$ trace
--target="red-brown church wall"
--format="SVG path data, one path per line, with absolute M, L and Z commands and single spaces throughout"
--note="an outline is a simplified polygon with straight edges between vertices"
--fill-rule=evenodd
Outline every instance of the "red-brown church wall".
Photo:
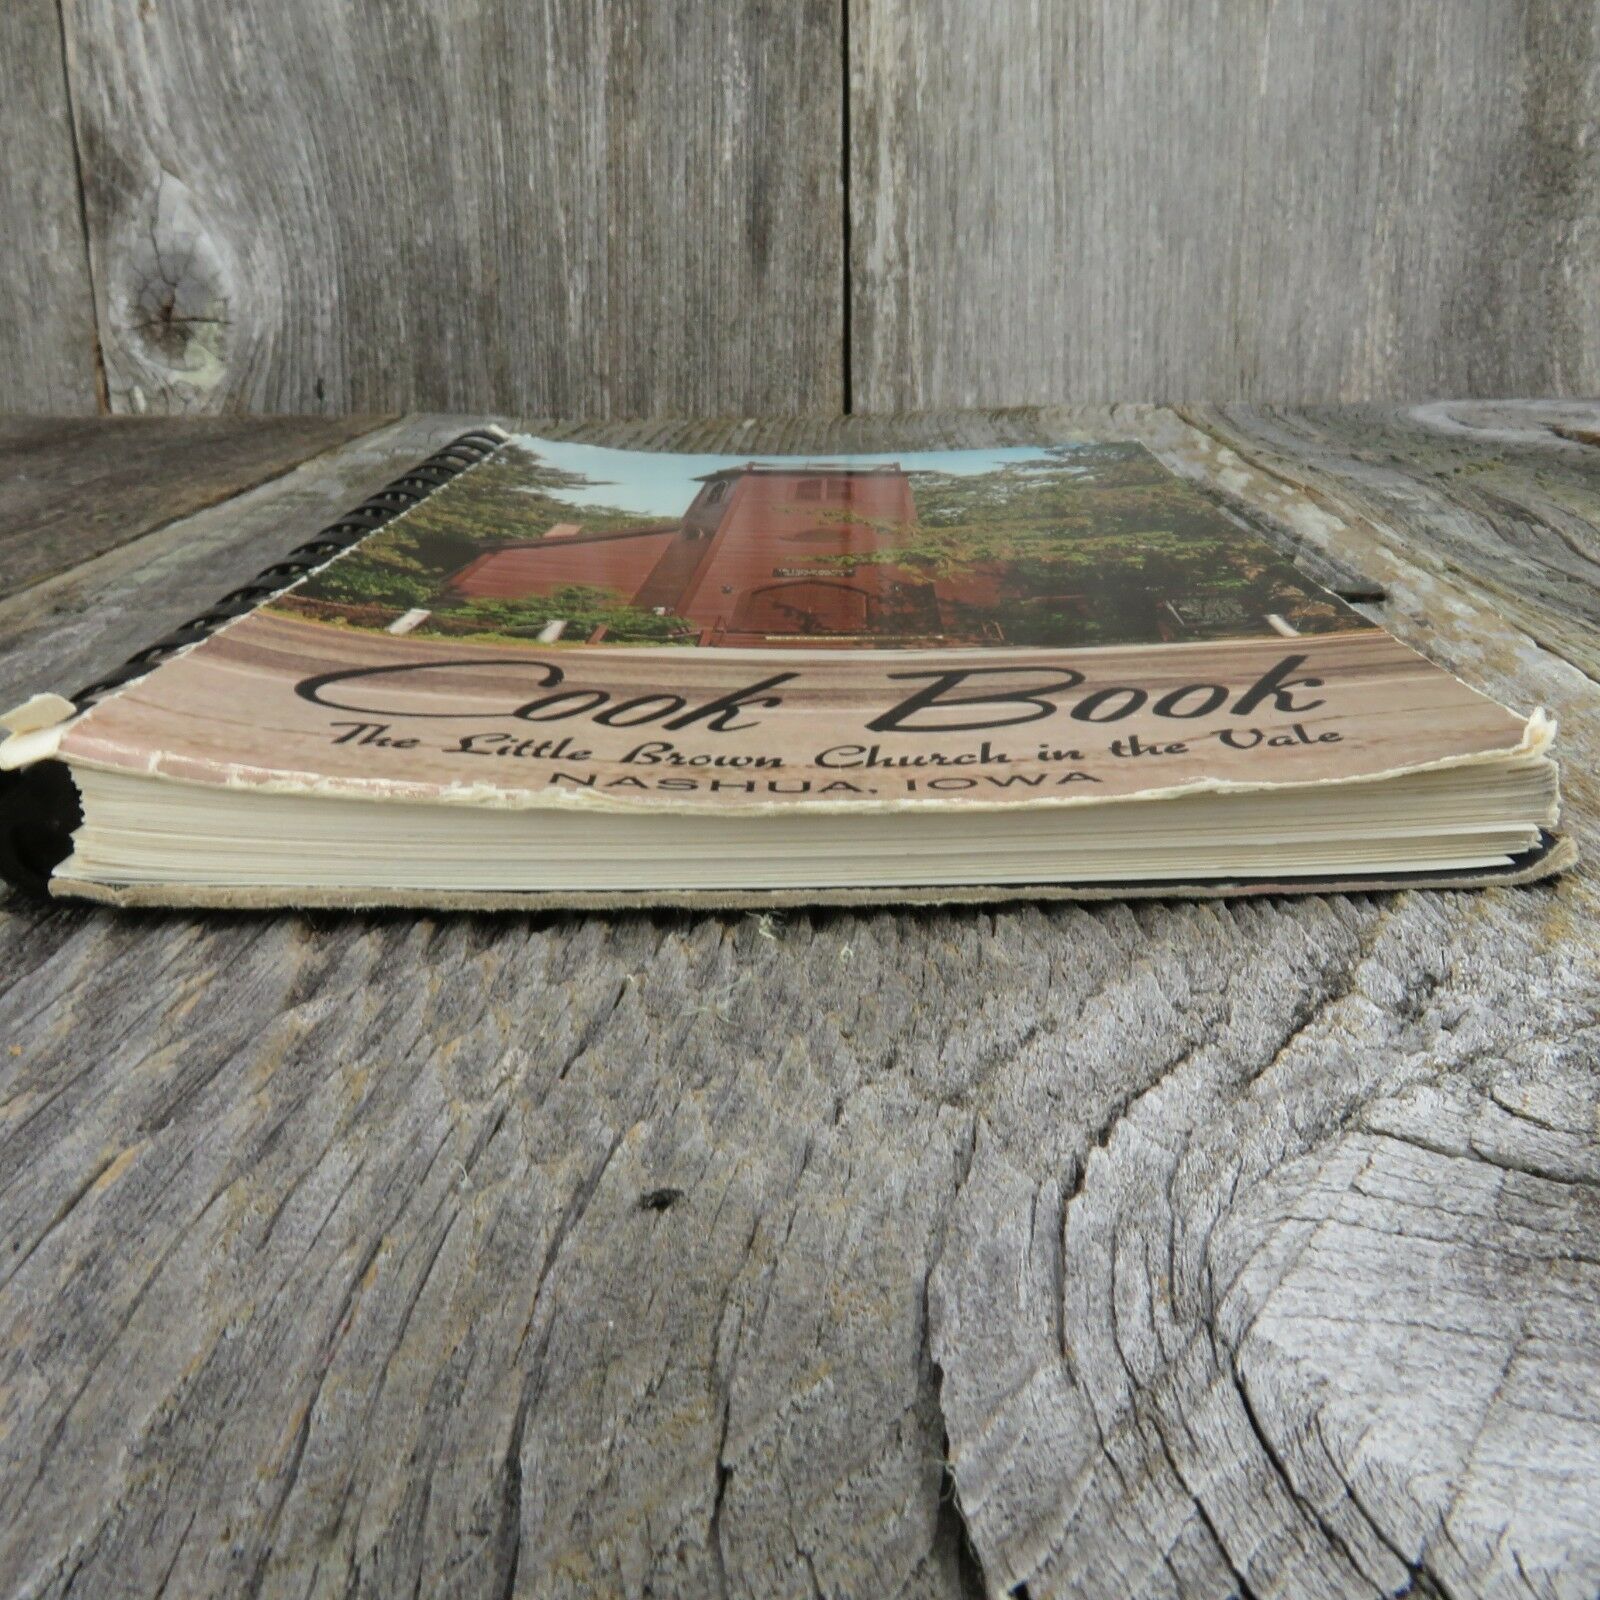
M 893 527 L 915 517 L 909 480 L 899 472 L 813 473 L 749 472 L 733 480 L 707 556 L 674 610 L 704 630 L 734 630 L 762 635 L 771 630 L 765 624 L 789 611 L 810 611 L 813 621 L 792 631 L 861 631 L 867 607 L 883 598 L 889 578 L 874 564 L 850 567 L 848 557 L 876 553 L 890 537 Z M 788 585 L 805 585 L 788 602 L 781 592 Z M 819 561 L 835 558 L 819 570 Z
M 616 590 L 631 599 L 677 534 L 672 530 L 620 538 L 600 539 L 562 538 L 543 544 L 512 547 L 483 554 L 461 570 L 450 582 L 449 591 L 466 599 L 487 598 L 515 600 L 552 592 L 572 584 Z

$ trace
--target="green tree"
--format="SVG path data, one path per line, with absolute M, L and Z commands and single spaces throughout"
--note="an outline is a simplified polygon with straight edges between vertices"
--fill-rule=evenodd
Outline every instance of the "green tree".
M 537 538 L 558 522 L 580 521 L 588 530 L 607 531 L 650 525 L 653 520 L 615 507 L 584 504 L 580 509 L 561 496 L 563 491 L 596 486 L 593 479 L 553 466 L 517 445 L 508 445 L 486 462 L 472 468 L 446 492 L 433 495 L 310 579 L 296 591 L 301 598 L 347 604 L 379 604 L 402 609 L 436 607 L 447 579 L 484 551 Z
M 1138 444 L 1060 447 L 984 474 L 913 473 L 914 520 L 873 519 L 841 508 L 827 520 L 872 529 L 878 548 L 825 558 L 818 566 L 892 565 L 934 582 L 976 565 L 1004 568 L 1003 598 L 988 618 L 969 617 L 969 628 L 987 621 L 1014 643 L 1121 642 L 1154 637 L 1157 627 L 1225 637 L 1275 611 L 1307 629 L 1348 626 L 1352 619 L 1337 603 L 1310 592 L 1293 565 L 1241 530 L 1189 484 L 1167 470 Z
M 446 632 L 459 637 L 466 628 L 475 635 L 518 640 L 534 639 L 550 621 L 560 619 L 568 623 L 564 638 L 570 642 L 586 640 L 598 627 L 605 626 L 607 642 L 661 644 L 692 641 L 695 633 L 681 619 L 634 606 L 619 591 L 596 586 L 565 585 L 548 594 L 523 600 L 477 599 L 436 614 L 421 626 L 419 633 Z

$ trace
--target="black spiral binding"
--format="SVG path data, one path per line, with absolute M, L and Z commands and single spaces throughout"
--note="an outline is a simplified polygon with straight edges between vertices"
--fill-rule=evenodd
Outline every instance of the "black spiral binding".
M 302 577 L 358 543 L 423 500 L 467 468 L 491 456 L 505 441 L 504 434 L 479 428 L 463 434 L 383 488 L 208 609 L 134 655 L 115 670 L 70 697 L 78 713 L 148 672 L 177 652 L 210 636 L 222 625 L 258 608 Z M 70 853 L 72 836 L 83 820 L 76 789 L 63 762 L 46 760 L 19 771 L 0 774 L 0 877 L 19 889 L 43 895 L 54 868 Z

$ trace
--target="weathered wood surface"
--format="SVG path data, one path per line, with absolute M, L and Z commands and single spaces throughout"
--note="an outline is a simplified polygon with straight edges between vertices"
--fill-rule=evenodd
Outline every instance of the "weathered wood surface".
M 1433 394 L 1592 394 L 1600 383 L 1600 11 L 1583 0 L 1368 0 L 1217 5 L 1214 0 L 1085 0 L 1070 6 L 879 0 L 597 6 L 593 0 L 404 0 L 373 9 L 324 0 L 11 1 L 0 20 L 3 215 L 18 222 L 0 237 L 0 408 L 93 411 L 99 382 L 113 411 L 393 411 L 424 405 L 599 415 L 782 412 L 1101 399 L 1376 399 Z
M 1529 890 L 859 915 L 554 917 L 128 916 L 11 902 L 0 916 L 0 1587 L 19 1594 L 900 1595 L 1593 1595 L 1600 1579 L 1600 964 L 1593 869 Z M 1600 451 L 1552 430 L 1600 426 L 1600 409 L 1527 405 L 1394 411 L 1121 413 L 1115 417 L 1384 587 L 1380 618 L 1473 684 L 1561 717 L 1570 829 L 1600 852 L 1600 694 L 1579 653 L 1582 573 L 1600 550 Z M 160 582 L 115 553 L 32 592 L 74 609 L 1 632 L 0 684 L 86 678 L 107 660 L 91 621 L 232 576 L 316 525 L 315 496 L 356 493 L 455 424 L 414 418 L 282 478 L 148 538 Z M 1064 413 L 593 430 L 604 441 L 778 450 L 1050 439 L 1094 419 Z
M 1249 412 L 1236 433 L 1222 414 L 1213 425 L 1242 452 L 1292 482 L 1314 489 L 1338 486 L 1351 507 L 1405 531 L 1410 557 L 1438 578 L 1470 573 L 1475 592 L 1518 629 L 1600 682 L 1600 551 L 1592 532 L 1600 523 L 1600 470 L 1577 470 L 1581 462 L 1600 459 L 1594 403 L 1502 405 L 1483 403 L 1427 405 L 1399 415 L 1384 414 L 1385 427 L 1377 438 L 1371 429 L 1374 412 L 1355 408 L 1321 409 L 1309 414 Z M 1553 435 L 1577 448 L 1552 455 Z M 1428 619 L 1419 613 L 1410 620 L 1423 627 Z
M 1361 400 L 1444 394 L 1586 394 L 1600 389 L 1600 8 L 1566 1 L 1364 0 L 1332 6 L 1312 0 L 1250 5 L 1180 0 L 1041 6 L 1006 1 L 977 15 L 963 0 L 859 0 L 851 6 L 852 362 L 861 409 L 1088 400 Z
M 170 0 L 134 7 L 117 0 L 81 0 L 65 9 L 99 322 L 110 401 L 114 410 L 392 411 L 416 406 L 558 408 L 589 415 L 837 407 L 840 398 L 841 290 L 839 13 L 834 3 L 593 4 L 588 0 L 346 6 L 322 0 Z
M 7 0 L 0 8 L 0 191 L 0 287 L 6 306 L 0 317 L 0 411 L 18 410 L 38 414 L 90 413 L 97 409 L 94 315 L 80 205 L 58 0 Z
M 282 417 L 267 419 L 122 419 L 116 420 L 0 419 L 0 597 L 75 567 L 166 524 L 235 495 L 379 424 L 379 419 Z

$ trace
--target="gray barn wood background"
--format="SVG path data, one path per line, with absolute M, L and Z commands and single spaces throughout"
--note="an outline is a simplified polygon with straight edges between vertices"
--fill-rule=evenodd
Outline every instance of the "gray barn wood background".
M 1587 0 L 632 0 L 7 0 L 1 6 L 0 409 L 34 412 L 380 412 L 429 407 L 577 414 L 804 412 L 1105 399 L 1311 400 L 1600 390 L 1600 6 Z

